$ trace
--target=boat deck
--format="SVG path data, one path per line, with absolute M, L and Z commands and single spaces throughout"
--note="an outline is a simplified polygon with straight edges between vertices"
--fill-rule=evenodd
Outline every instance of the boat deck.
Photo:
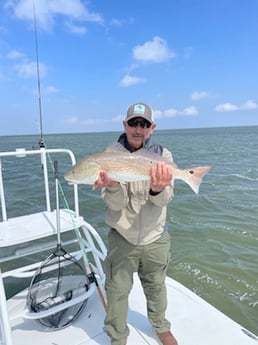
M 56 210 L 52 211 L 46 211 L 18 217 L 12 218 L 0 223 L 0 247 L 6 247 L 46 237 L 57 234 L 56 227 L 57 222 L 56 219 Z M 69 210 L 65 209 L 60 209 L 60 231 L 64 232 L 72 230 L 76 227 L 78 228 L 83 225 L 84 221 L 82 217 L 75 217 L 73 212 Z
M 253 335 L 231 319 L 227 317 L 216 309 L 179 283 L 167 277 L 168 301 L 169 307 L 167 313 L 167 317 L 172 323 L 172 330 L 178 341 L 179 345 L 216 345 L 220 344 L 235 345 L 257 345 L 258 339 Z M 104 330 L 104 322 L 105 312 L 96 291 L 90 298 L 82 315 L 71 325 L 61 331 L 53 331 L 47 332 L 38 324 L 32 320 L 27 320 L 20 317 L 12 321 L 13 339 L 13 345 L 26 345 L 31 343 L 31 339 L 37 339 L 37 345 L 109 345 L 110 341 Z M 139 279 L 135 276 L 134 286 L 130 296 L 130 306 L 128 316 L 128 321 L 130 332 L 127 345 L 157 345 L 158 343 L 151 326 L 146 316 L 146 311 L 145 298 L 141 289 Z M 11 319 L 17 314 L 17 302 L 19 303 L 20 313 L 24 307 L 24 299 L 21 294 L 8 301 L 9 314 Z

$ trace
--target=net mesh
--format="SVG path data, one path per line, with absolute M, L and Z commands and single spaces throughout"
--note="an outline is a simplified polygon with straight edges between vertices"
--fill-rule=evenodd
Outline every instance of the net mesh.
M 77 298 L 81 301 L 77 302 L 75 299 L 88 291 L 90 282 L 88 277 L 82 266 L 72 255 L 68 253 L 59 245 L 55 251 L 49 255 L 47 259 L 42 263 L 35 273 L 32 279 L 28 293 L 27 300 L 28 309 L 31 312 L 37 313 L 49 311 L 47 316 L 36 318 L 37 322 L 49 329 L 53 329 L 54 330 L 66 327 L 72 322 L 76 320 L 87 303 L 87 298 L 83 299 Z M 69 303 L 70 306 L 62 308 L 62 303 L 73 301 L 75 303 Z M 63 309 L 61 310 L 55 311 L 55 309 Z

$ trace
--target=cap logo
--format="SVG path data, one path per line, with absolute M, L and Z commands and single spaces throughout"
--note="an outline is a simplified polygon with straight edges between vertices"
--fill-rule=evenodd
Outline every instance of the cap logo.
M 134 105 L 134 113 L 144 114 L 145 112 L 145 106 L 140 104 L 136 104 L 138 105 Z

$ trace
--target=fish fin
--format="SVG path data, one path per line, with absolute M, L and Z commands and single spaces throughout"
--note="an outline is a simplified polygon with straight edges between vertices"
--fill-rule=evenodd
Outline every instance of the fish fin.
M 93 191 L 97 189 L 97 181 L 95 181 L 92 185 L 92 189 Z
M 175 163 L 168 160 L 157 153 L 150 151 L 149 151 L 145 148 L 144 147 L 132 152 L 131 152 L 118 142 L 113 142 L 115 143 L 111 143 L 106 149 L 105 152 L 116 152 L 130 154 L 133 156 L 140 156 L 144 158 L 144 159 L 148 159 L 151 162 L 156 163 L 160 161 L 162 161 L 169 165 L 171 165 L 172 164 L 174 168 L 177 167 Z
M 157 153 L 150 151 L 149 151 L 145 148 L 140 148 L 140 149 L 132 153 L 135 154 L 135 155 L 143 157 L 144 160 L 147 160 L 146 159 L 151 163 L 155 165 L 156 164 L 159 162 L 163 162 L 168 165 L 175 169 L 177 167 L 176 163 L 162 156 Z
M 211 168 L 211 166 L 203 166 L 199 167 L 193 167 L 189 169 L 184 169 L 185 174 L 184 179 L 185 182 L 190 186 L 193 191 L 197 194 L 199 193 L 199 188 L 203 178 L 210 170 Z

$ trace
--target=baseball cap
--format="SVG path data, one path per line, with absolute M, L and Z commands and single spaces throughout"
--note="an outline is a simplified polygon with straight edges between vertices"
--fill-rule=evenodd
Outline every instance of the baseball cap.
M 128 110 L 127 111 L 127 115 L 125 121 L 127 121 L 133 118 L 137 117 L 141 117 L 145 119 L 151 123 L 155 122 L 154 121 L 153 111 L 151 107 L 145 103 L 139 102 L 140 103 L 135 103 L 129 106 Z

